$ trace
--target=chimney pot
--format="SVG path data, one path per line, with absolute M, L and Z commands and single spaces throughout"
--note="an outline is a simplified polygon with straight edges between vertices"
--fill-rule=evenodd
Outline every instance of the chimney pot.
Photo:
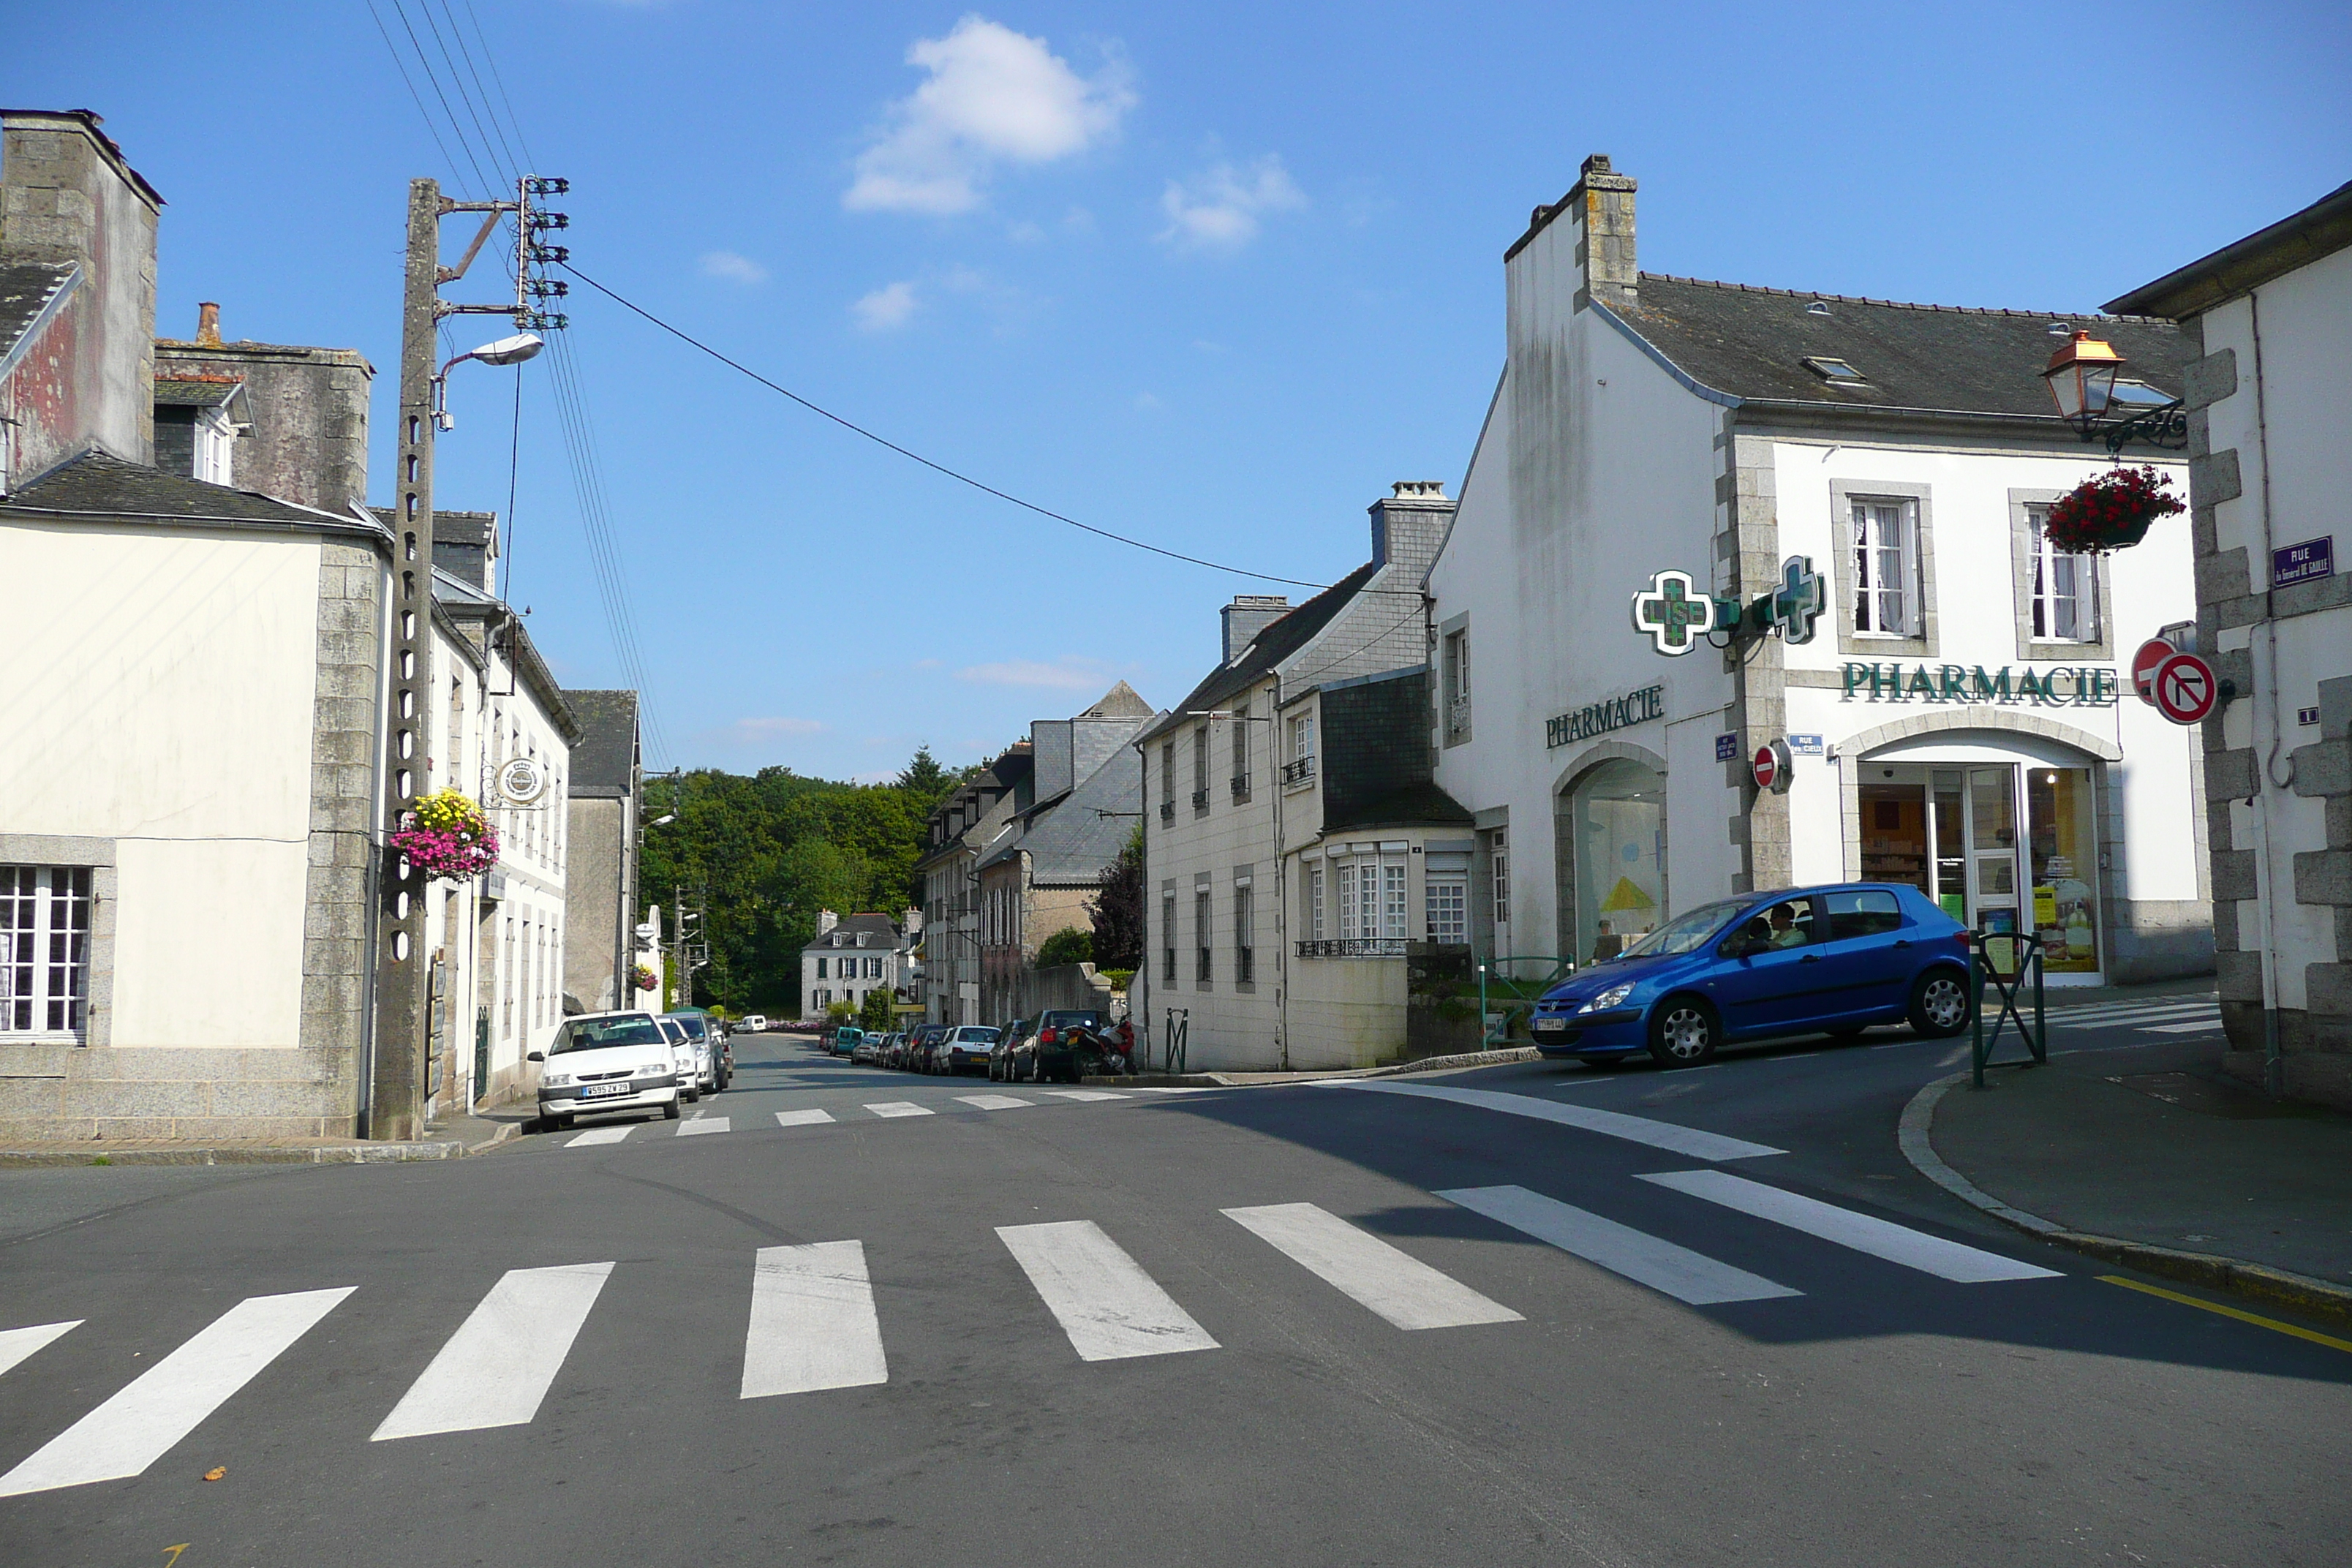
M 1238 595 L 1221 611 L 1224 663 L 1231 665 L 1264 628 L 1288 614 L 1291 607 L 1286 595 Z
M 199 303 L 199 317 L 195 342 L 200 347 L 222 347 L 223 342 L 219 329 L 219 306 L 217 302 L 206 301 Z

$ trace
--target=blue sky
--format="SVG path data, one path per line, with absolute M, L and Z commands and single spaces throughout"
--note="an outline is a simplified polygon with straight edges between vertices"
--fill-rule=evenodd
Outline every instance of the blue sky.
M 1087 521 L 1275 575 L 1328 583 L 1365 558 L 1365 507 L 1399 478 L 1459 479 L 1501 363 L 1501 252 L 1595 150 L 1640 180 L 1641 262 L 1651 270 L 1893 299 L 2081 311 L 2304 205 L 2352 175 L 2352 25 L 2331 5 L 762 5 L 733 0 L 470 0 L 540 171 L 571 179 L 569 245 L 584 270 L 797 391 L 941 461 Z M 653 763 L 878 777 L 926 741 L 948 762 L 972 761 L 1124 677 L 1158 704 L 1176 700 L 1214 658 L 1217 605 L 1269 586 L 1122 550 L 940 479 L 799 410 L 581 291 L 569 303 L 657 735 Z M 375 473 L 388 477 L 405 180 L 435 174 L 465 196 L 480 182 L 443 160 L 362 0 L 198 9 L 88 0 L 12 29 L 0 93 L 12 105 L 93 109 L 164 196 L 159 328 L 191 335 L 198 300 L 219 300 L 229 336 L 362 348 L 378 364 Z M 526 367 L 511 594 L 567 685 L 620 683 L 542 362 Z M 440 503 L 505 509 L 512 372 L 464 365 L 452 381 L 457 427 L 438 447 Z M 375 0 L 387 27 L 468 16 L 467 0 Z

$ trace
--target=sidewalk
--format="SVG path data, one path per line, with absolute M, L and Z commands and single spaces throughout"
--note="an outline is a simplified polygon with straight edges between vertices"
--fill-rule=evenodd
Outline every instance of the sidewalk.
M 305 1139 L 251 1142 L 189 1140 L 84 1140 L 20 1142 L 0 1148 L 0 1169 L 58 1166 L 195 1165 L 396 1163 L 461 1158 L 484 1153 L 519 1134 L 534 1113 L 503 1106 L 480 1115 L 458 1117 L 431 1124 L 424 1139 L 402 1142 Z
M 1972 1090 L 1965 1072 L 1927 1086 L 1905 1112 L 1901 1142 L 1913 1164 L 1959 1197 L 2018 1227 L 2129 1267 L 2333 1316 L 2352 1317 L 2352 1117 L 2293 1102 L 2273 1101 L 2223 1073 L 2220 1042 L 2212 1041 L 2053 1055 L 2047 1067 L 1990 1068 L 1985 1091 Z

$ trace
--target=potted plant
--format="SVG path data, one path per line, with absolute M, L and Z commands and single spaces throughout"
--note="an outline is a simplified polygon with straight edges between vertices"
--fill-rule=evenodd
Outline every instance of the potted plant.
M 2044 524 L 2044 534 L 2054 549 L 2068 553 L 2102 553 L 2138 544 L 2158 519 L 2185 510 L 2182 501 L 2168 492 L 2172 480 L 2149 465 L 2120 466 L 2084 480 L 2053 504 Z
M 472 878 L 492 868 L 499 855 L 498 836 L 477 803 L 453 788 L 421 797 L 405 816 L 403 826 L 389 837 L 391 844 L 428 878 L 456 881 Z
M 638 991 L 651 991 L 656 989 L 659 984 L 659 978 L 650 967 L 640 964 L 635 967 L 633 977 L 635 989 Z

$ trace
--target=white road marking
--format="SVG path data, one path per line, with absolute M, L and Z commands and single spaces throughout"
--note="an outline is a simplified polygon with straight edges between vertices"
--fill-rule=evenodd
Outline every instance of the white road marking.
M 1007 1095 L 990 1094 L 955 1096 L 956 1100 L 985 1110 L 989 1110 L 1034 1106 L 1034 1101 Z
M 1877 1258 L 1957 1282 L 1971 1283 L 2061 1277 L 2057 1271 L 2021 1262 L 1717 1170 L 1641 1174 L 1639 1178 Z
M 740 1398 L 743 1399 L 887 1383 L 887 1363 L 861 1241 L 846 1241 L 764 1247 L 758 1250 Z
M 2138 1032 L 2170 1034 L 2178 1034 L 2198 1032 L 2209 1032 L 2221 1027 L 2221 1020 L 2217 1013 L 2211 1016 L 2185 1023 L 2143 1026 Z
M 0 1373 L 4 1373 L 79 1325 L 83 1320 L 71 1321 L 0 1331 Z
M 1133 1087 L 1130 1092 L 1177 1095 L 1207 1092 L 1221 1092 L 1225 1086 L 1169 1086 L 1138 1085 Z
M 787 1127 L 831 1123 L 835 1119 L 829 1111 L 822 1108 L 774 1112 L 776 1121 L 781 1127 Z
M 2147 1021 L 2168 1021 L 2197 1016 L 2219 1017 L 2218 1003 L 2210 1001 L 2183 1005 L 2139 1005 L 2114 1008 L 2046 1008 L 2046 1016 L 2053 1024 L 2061 1026 L 2107 1026 Z M 2030 1011 L 2030 999 L 2021 1001 L 2021 1011 Z
M 728 1132 L 731 1126 L 730 1119 L 723 1116 L 716 1117 L 704 1115 L 681 1122 L 676 1133 L 679 1136 Z
M 1090 1220 L 997 1227 L 997 1232 L 1083 1359 L 1091 1362 L 1219 1348 L 1218 1342 L 1181 1309 L 1128 1254 Z
M 581 1133 L 567 1142 L 566 1148 L 617 1143 L 626 1139 L 635 1130 L 635 1123 L 599 1128 Z
M 1095 1101 L 1116 1100 L 1130 1097 L 1127 1094 L 1118 1092 L 1086 1089 L 1049 1089 L 1043 1092 L 1052 1096 L 1076 1101 Z
M 372 1436 L 373 1441 L 526 1424 L 533 1418 L 614 1265 L 607 1262 L 512 1270 L 504 1275 L 440 1351 Z
M 1661 1121 L 1567 1103 L 1540 1100 L 1523 1095 L 1437 1086 L 1359 1079 L 1355 1080 L 1322 1080 L 1318 1087 L 1424 1097 L 1562 1124 L 1706 1160 L 1717 1161 L 1780 1154 L 1784 1150 Z
M 877 1117 L 890 1118 L 934 1115 L 935 1113 L 928 1108 L 908 1101 L 866 1103 L 863 1108 Z
M 63 1433 L 0 1478 L 0 1497 L 138 1476 L 177 1444 L 353 1291 L 348 1287 L 245 1299 Z
M 1802 1293 L 1663 1239 L 1515 1185 L 1440 1191 L 1434 1194 L 1691 1305 L 1705 1305 L 1799 1296 Z
M 1416 1330 L 1523 1321 L 1521 1316 L 1381 1239 L 1308 1202 L 1227 1209 L 1222 1212 L 1329 1284 L 1401 1330 Z

